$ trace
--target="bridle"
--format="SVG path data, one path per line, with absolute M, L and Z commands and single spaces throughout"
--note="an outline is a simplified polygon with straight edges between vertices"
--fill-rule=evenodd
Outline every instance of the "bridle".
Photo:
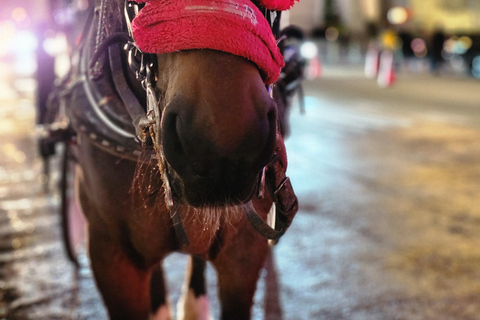
M 138 3 L 126 0 L 123 12 L 128 33 L 122 32 L 113 33 L 98 43 L 86 71 L 90 76 L 95 77 L 96 66 L 100 58 L 109 53 L 110 62 L 118 64 L 122 62 L 109 51 L 110 46 L 121 43 L 125 44 L 124 49 L 127 54 L 127 62 L 130 69 L 135 75 L 136 79 L 141 83 L 146 97 L 146 104 L 142 103 L 126 82 L 124 73 L 112 75 L 113 82 L 127 112 L 131 119 L 135 131 L 133 135 L 118 128 L 112 128 L 130 141 L 131 146 L 133 138 L 137 140 L 137 146 L 133 154 L 139 150 L 146 150 L 157 159 L 164 188 L 165 202 L 170 214 L 179 246 L 183 247 L 190 244 L 179 213 L 179 206 L 172 191 L 169 170 L 163 151 L 161 143 L 161 124 L 162 112 L 159 100 L 160 94 L 156 88 L 157 70 L 157 56 L 153 54 L 143 53 L 138 47 L 133 39 L 131 23 L 141 8 Z M 264 237 L 276 241 L 283 235 L 290 225 L 298 209 L 298 203 L 289 179 L 285 174 L 286 165 L 276 151 L 270 162 L 259 175 L 257 198 L 263 198 L 267 188 L 274 202 L 275 210 L 271 210 L 275 215 L 272 226 L 266 222 L 257 214 L 250 201 L 242 206 L 247 218 L 255 229 Z M 75 129 L 86 135 L 93 143 L 115 155 L 125 157 L 125 150 L 119 152 L 118 147 L 113 146 L 106 140 L 98 140 L 94 131 L 89 134 L 81 122 L 72 124 Z M 274 12 L 260 7 L 275 36 L 279 34 L 281 12 Z M 84 75 L 79 79 L 75 79 L 75 83 L 81 82 L 91 105 L 96 113 L 100 113 L 97 103 L 88 95 L 89 85 L 87 79 L 88 75 Z M 114 127 L 108 120 L 99 115 L 101 121 L 105 126 Z M 272 93 L 272 86 L 267 86 L 267 90 Z M 62 89 L 68 92 L 69 88 Z M 102 0 L 102 6 L 106 0 Z
M 156 149 L 160 170 L 164 185 L 165 195 L 165 202 L 171 213 L 177 239 L 182 247 L 189 243 L 178 212 L 178 206 L 175 201 L 168 172 L 168 168 L 159 137 L 161 130 L 160 122 L 162 115 L 158 102 L 158 93 L 155 85 L 156 59 L 154 55 L 142 53 L 131 39 L 125 47 L 128 53 L 128 64 L 141 83 L 147 94 L 146 117 L 137 123 L 137 136 L 144 147 L 153 145 Z M 276 152 L 270 163 L 264 168 L 259 176 L 258 190 L 256 195 L 259 199 L 264 197 L 266 187 L 272 196 L 276 210 L 272 210 L 275 216 L 272 220 L 273 226 L 266 222 L 257 214 L 250 201 L 243 206 L 247 218 L 254 228 L 264 237 L 277 241 L 285 232 L 290 225 L 298 208 L 298 203 L 289 179 L 285 174 L 286 166 Z M 269 24 L 275 37 L 279 36 L 281 12 L 271 11 L 261 7 L 263 13 Z M 139 5 L 134 2 L 126 1 L 124 11 L 126 23 L 130 37 L 132 36 L 131 22 L 139 11 Z M 273 88 L 270 84 L 266 89 L 273 95 Z

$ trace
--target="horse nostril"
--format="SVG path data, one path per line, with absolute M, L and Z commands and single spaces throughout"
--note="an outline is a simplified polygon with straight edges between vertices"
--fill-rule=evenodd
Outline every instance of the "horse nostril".
M 163 129 L 162 136 L 162 140 L 165 156 L 170 159 L 179 164 L 185 162 L 181 160 L 183 160 L 186 152 L 184 144 L 181 137 L 182 126 L 180 117 L 175 113 L 171 112 L 164 115 L 164 117 L 162 125 Z
M 184 137 L 185 132 L 184 131 L 185 129 L 182 122 L 181 118 L 177 115 L 175 118 L 175 129 L 174 133 L 176 134 L 176 138 L 174 142 L 176 145 L 176 151 L 180 154 L 184 155 L 187 151 L 187 143 Z
M 207 178 L 210 176 L 211 172 L 210 168 L 208 167 L 212 164 L 211 163 L 205 162 L 203 164 L 197 161 L 194 161 L 192 165 L 192 170 L 195 175 L 199 178 Z

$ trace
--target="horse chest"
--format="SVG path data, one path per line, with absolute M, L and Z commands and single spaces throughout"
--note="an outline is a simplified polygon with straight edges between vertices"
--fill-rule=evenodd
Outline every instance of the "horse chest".
M 207 210 L 201 210 L 190 208 L 183 208 L 179 213 L 181 216 L 184 229 L 189 241 L 188 245 L 182 245 L 176 235 L 170 215 L 170 213 L 165 207 L 155 210 L 149 210 L 146 208 L 140 208 L 131 213 L 126 222 L 125 226 L 128 226 L 128 232 L 124 232 L 137 251 L 148 261 L 155 263 L 163 258 L 170 253 L 178 251 L 195 255 L 206 259 L 210 259 L 216 255 L 221 249 L 225 242 L 234 235 L 243 223 L 245 219 L 241 216 L 228 216 L 226 211 L 224 216 L 221 212 L 212 213 Z

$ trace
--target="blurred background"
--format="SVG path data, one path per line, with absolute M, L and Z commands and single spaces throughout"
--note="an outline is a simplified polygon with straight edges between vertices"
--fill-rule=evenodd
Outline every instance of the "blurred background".
M 480 319 L 480 0 L 302 0 L 284 14 L 282 24 L 299 26 L 305 32 L 288 46 L 286 60 L 291 59 L 294 67 L 299 63 L 304 86 L 293 85 L 288 131 L 289 174 L 300 201 L 300 210 L 290 230 L 273 250 L 275 258 L 262 274 L 253 314 L 253 319 Z M 59 224 L 58 160 L 53 160 L 50 181 L 44 174 L 37 144 L 41 129 L 37 110 L 43 110 L 49 93 L 71 67 L 70 52 L 78 37 L 83 19 L 91 4 L 86 0 L 1 0 L 0 18 L 0 319 L 105 319 L 106 315 L 86 262 L 79 272 L 68 261 L 63 250 Z M 184 257 L 174 255 L 166 259 L 172 303 L 177 301 L 183 276 Z M 215 274 L 210 268 L 208 275 L 213 314 L 218 316 L 219 307 L 215 297 Z

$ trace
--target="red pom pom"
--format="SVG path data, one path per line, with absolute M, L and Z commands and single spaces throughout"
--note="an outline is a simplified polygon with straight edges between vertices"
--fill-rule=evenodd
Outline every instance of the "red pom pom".
M 298 0 L 259 0 L 260 5 L 268 9 L 272 10 L 281 11 L 290 9 L 295 3 L 295 1 L 300 1 Z

